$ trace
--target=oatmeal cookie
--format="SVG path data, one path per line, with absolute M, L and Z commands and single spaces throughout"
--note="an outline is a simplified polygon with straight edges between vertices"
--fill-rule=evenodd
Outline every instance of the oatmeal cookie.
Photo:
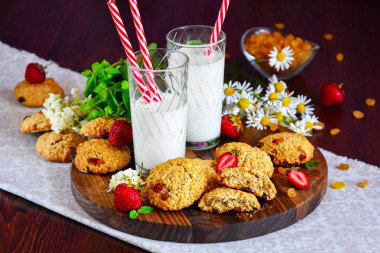
M 272 162 L 269 156 L 264 152 L 257 147 L 253 147 L 245 143 L 239 142 L 231 142 L 223 145 L 219 147 L 215 150 L 215 154 L 216 160 L 225 153 L 230 152 L 237 154 L 238 158 L 238 163 L 237 167 L 246 167 L 255 170 L 260 170 L 269 177 L 272 177 L 274 169 Z
M 198 159 L 180 158 L 172 159 L 160 164 L 151 170 L 150 174 L 146 180 L 146 186 L 143 193 L 144 198 L 146 198 L 151 205 L 166 210 L 180 210 L 191 205 L 201 197 L 207 184 L 207 177 L 202 165 Z
M 92 172 L 95 174 L 104 174 L 114 172 L 119 170 L 127 166 L 131 158 L 131 154 L 129 149 L 127 146 L 119 147 L 115 147 L 106 139 L 93 139 L 78 145 L 76 152 L 77 153 L 74 159 L 75 165 L 80 171 L 88 173 L 88 172 Z
M 214 211 L 220 213 L 227 212 L 231 210 L 240 211 L 252 211 L 256 209 L 260 209 L 260 205 L 255 195 L 245 192 L 238 190 L 225 187 L 219 187 L 203 195 L 198 204 L 198 207 L 203 211 L 208 212 L 212 212 Z
M 307 138 L 297 133 L 291 133 L 283 132 L 269 135 L 265 137 L 259 142 L 258 146 L 270 156 L 271 156 L 272 160 L 275 165 L 287 166 L 291 166 L 304 164 L 312 159 L 314 155 L 314 147 L 307 139 Z
M 207 185 L 205 189 L 205 192 L 211 191 L 213 189 L 219 186 L 218 177 L 218 175 L 216 171 L 216 161 L 211 159 L 205 160 L 197 159 L 203 164 L 201 165 L 206 175 L 207 179 Z
M 234 168 L 226 168 L 218 175 L 218 179 L 220 183 L 231 188 L 237 189 L 245 191 L 252 193 L 257 196 L 265 199 L 270 200 L 274 198 L 277 192 L 275 187 L 269 177 L 262 172 L 258 170 L 252 170 L 248 168 L 244 167 L 236 167 Z
M 49 131 L 51 130 L 51 125 L 49 119 L 47 119 L 41 111 L 25 117 L 21 123 L 20 125 L 20 129 L 22 133 L 31 133 Z
M 48 98 L 50 93 L 62 95 L 60 96 L 64 98 L 64 91 L 54 79 L 50 78 L 46 78 L 45 82 L 34 84 L 30 83 L 25 80 L 16 85 L 14 92 L 16 99 L 21 103 L 26 106 L 31 107 L 38 107 L 43 105 L 44 101 Z
M 79 144 L 86 141 L 87 139 L 78 134 L 71 132 L 66 132 L 58 134 L 53 131 L 45 133 L 39 137 L 36 144 L 36 148 L 39 154 L 47 160 L 53 162 L 59 162 L 66 163 L 72 161 L 72 156 L 76 149 Z
M 83 125 L 80 131 L 80 134 L 90 137 L 98 138 L 102 138 L 104 137 L 109 133 L 111 128 L 113 124 L 116 120 L 125 120 L 127 119 L 121 117 L 117 118 L 107 117 L 100 117 L 90 121 Z

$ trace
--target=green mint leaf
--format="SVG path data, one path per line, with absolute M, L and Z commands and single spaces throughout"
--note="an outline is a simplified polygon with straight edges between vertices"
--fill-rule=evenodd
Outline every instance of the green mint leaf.
M 153 209 L 153 207 L 149 206 L 142 206 L 141 208 L 136 211 L 140 214 L 144 214 L 151 213 Z
M 128 66 L 126 61 L 123 61 L 123 65 L 120 66 L 120 70 L 122 78 L 124 81 L 127 80 L 128 80 Z
M 157 44 L 155 43 L 151 43 L 148 45 L 148 49 L 157 49 Z
M 92 73 L 92 71 L 88 69 L 84 71 L 81 73 L 81 74 L 86 77 L 89 77 Z
M 99 110 L 95 109 L 93 109 L 89 114 L 87 118 L 89 120 L 90 120 L 100 117 L 101 113 Z
M 136 219 L 138 216 L 138 212 L 135 210 L 131 210 L 129 214 L 129 217 L 132 219 Z
M 124 80 L 123 80 L 121 84 L 122 89 L 125 89 L 123 90 L 128 89 L 129 89 L 129 82 Z
M 106 68 L 110 66 L 110 63 L 108 61 L 104 60 L 103 60 L 100 65 L 103 67 L 101 68 Z
M 102 93 L 104 90 L 105 88 L 106 90 L 107 86 L 105 82 L 99 82 L 97 86 L 94 88 L 94 92 L 97 93 Z
M 205 43 L 204 43 L 200 40 L 190 40 L 185 43 L 188 45 L 205 45 Z
M 92 75 L 91 74 L 88 78 L 86 83 L 86 87 L 84 93 L 85 97 L 87 97 L 94 92 L 94 90 L 96 86 L 95 79 L 94 81 L 94 76 Z
M 120 73 L 119 69 L 114 68 L 110 67 L 106 68 L 105 70 L 109 75 L 113 75 L 120 74 Z
M 310 167 L 315 167 L 319 165 L 319 162 L 315 161 L 310 161 L 305 164 L 305 165 L 308 170 Z

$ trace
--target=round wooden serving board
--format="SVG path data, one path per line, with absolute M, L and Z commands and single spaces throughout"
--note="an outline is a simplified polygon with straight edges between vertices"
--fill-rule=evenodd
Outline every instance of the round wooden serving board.
M 197 206 L 197 202 L 190 207 L 179 211 L 164 211 L 156 208 L 149 214 L 141 214 L 134 220 L 129 218 L 128 212 L 124 213 L 117 211 L 113 205 L 113 193 L 107 193 L 109 182 L 112 175 L 103 175 L 85 174 L 76 169 L 73 162 L 71 170 L 71 187 L 74 196 L 82 208 L 93 217 L 106 225 L 127 233 L 150 239 L 188 243 L 203 243 L 222 242 L 246 239 L 263 235 L 279 230 L 295 223 L 312 212 L 322 200 L 325 194 L 327 185 L 327 166 L 326 161 L 319 149 L 316 148 L 314 160 L 319 162 L 319 166 L 304 170 L 309 177 L 310 182 L 308 188 L 303 190 L 297 190 L 297 197 L 289 198 L 286 190 L 291 187 L 286 176 L 275 172 L 272 179 L 277 189 L 277 196 L 271 201 L 260 200 L 262 209 L 258 211 L 249 213 L 241 212 L 231 212 L 223 214 L 209 213 L 202 212 Z M 248 127 L 238 141 L 245 142 L 253 146 L 257 145 L 260 139 L 273 132 L 256 130 Z M 190 158 L 214 158 L 214 149 L 206 151 L 187 151 L 186 156 Z M 222 144 L 232 140 L 222 140 Z M 134 160 L 128 165 L 133 167 Z

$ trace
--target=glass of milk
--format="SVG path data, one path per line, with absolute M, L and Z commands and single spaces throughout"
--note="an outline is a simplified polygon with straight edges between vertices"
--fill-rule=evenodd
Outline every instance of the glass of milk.
M 187 111 L 187 92 L 188 58 L 185 54 L 179 51 L 164 49 L 149 50 L 153 66 L 153 70 L 145 70 L 142 56 L 140 51 L 135 53 L 138 63 L 141 68 L 135 68 L 128 63 L 129 68 L 128 72 L 130 99 L 132 122 L 134 156 L 136 169 L 140 170 L 143 162 L 143 174 L 148 175 L 151 169 L 161 163 L 174 158 L 181 157 L 185 157 L 186 141 Z M 144 81 L 145 87 L 149 87 L 147 80 L 148 75 L 153 77 L 155 83 L 161 92 L 162 99 L 158 102 L 151 101 L 149 104 L 142 98 L 142 94 L 132 72 L 137 70 L 140 73 Z
M 166 36 L 168 48 L 178 50 L 184 53 L 189 57 L 188 74 L 188 107 L 186 144 L 188 149 L 197 150 L 201 150 L 208 149 L 215 146 L 219 143 L 221 130 L 221 119 L 222 109 L 225 55 L 225 49 L 226 37 L 225 33 L 221 30 L 218 41 L 212 44 L 208 44 L 214 27 L 193 25 L 189 26 L 180 27 L 170 31 Z

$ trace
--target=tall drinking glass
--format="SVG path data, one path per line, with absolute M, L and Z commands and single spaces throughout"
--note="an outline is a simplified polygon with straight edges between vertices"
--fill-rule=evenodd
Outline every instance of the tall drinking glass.
M 188 149 L 197 150 L 207 149 L 215 146 L 220 142 L 223 89 L 224 68 L 225 60 L 225 49 L 226 37 L 225 33 L 221 31 L 217 43 L 208 44 L 214 27 L 200 26 L 188 26 L 180 27 L 170 31 L 166 36 L 168 48 L 178 50 L 184 53 L 189 57 L 188 78 L 188 104 L 187 135 L 186 140 Z
M 128 62 L 129 72 L 129 85 L 133 138 L 134 154 L 136 169 L 141 170 L 141 162 L 144 165 L 143 174 L 147 175 L 155 166 L 170 159 L 181 157 L 185 157 L 186 141 L 187 107 L 187 88 L 188 58 L 184 53 L 177 51 L 165 49 L 149 50 L 154 70 L 145 70 L 142 55 L 140 51 L 135 53 L 140 68 L 133 67 Z M 147 78 L 153 78 L 155 84 L 162 93 L 162 100 L 158 102 L 151 101 L 149 104 L 144 100 L 133 73 L 137 71 L 140 73 L 144 81 L 146 89 L 148 86 L 148 82 Z

